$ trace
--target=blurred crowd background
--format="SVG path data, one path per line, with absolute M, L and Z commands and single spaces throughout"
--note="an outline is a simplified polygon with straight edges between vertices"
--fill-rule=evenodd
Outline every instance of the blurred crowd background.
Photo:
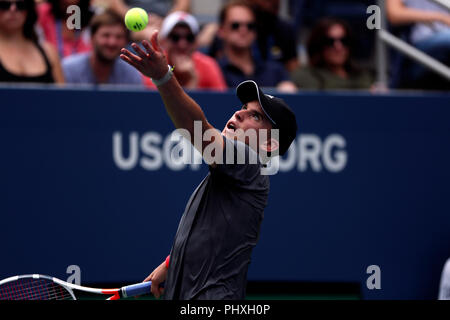
M 54 83 L 74 86 L 103 84 L 140 87 L 155 91 L 154 84 L 119 58 L 121 48 L 150 37 L 155 29 L 159 30 L 159 39 L 178 80 L 186 89 L 205 90 L 226 90 L 246 79 L 253 79 L 263 87 L 269 87 L 284 93 L 293 93 L 303 90 L 365 90 L 372 92 L 400 89 L 431 90 L 450 90 L 450 82 L 441 76 L 421 66 L 400 53 L 390 50 L 388 56 L 388 82 L 379 84 L 376 65 L 376 31 L 367 28 L 367 8 L 376 2 L 365 0 L 110 0 L 0 0 L 0 83 Z M 431 0 L 386 0 L 381 14 L 387 18 L 389 31 L 403 40 L 446 65 L 450 65 L 450 11 Z M 126 11 L 132 7 L 141 7 L 149 13 L 150 23 L 144 31 L 130 33 L 123 23 Z M 70 8 L 75 4 L 81 9 L 78 22 Z M 77 21 L 80 28 L 70 28 Z

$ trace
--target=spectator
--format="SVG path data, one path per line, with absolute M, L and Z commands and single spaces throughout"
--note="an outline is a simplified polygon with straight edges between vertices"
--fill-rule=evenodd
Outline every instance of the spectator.
M 34 0 L 24 0 L 12 1 L 0 0 L 0 81 L 5 82 L 59 83 L 63 83 L 64 79 L 58 55 L 52 46 L 47 43 L 40 44 L 34 29 L 37 19 L 37 15 Z
M 298 67 L 299 61 L 297 56 L 296 37 L 296 33 L 293 25 L 281 19 L 278 15 L 279 14 L 280 0 L 249 0 L 253 7 L 256 15 L 257 29 L 257 41 L 259 50 L 264 60 L 274 60 L 282 63 L 288 71 L 292 71 Z
M 447 65 L 450 65 L 450 11 L 439 5 L 429 0 L 387 0 L 386 5 L 387 17 L 391 24 L 396 25 L 412 25 L 409 40 L 415 47 Z M 401 87 L 450 90 L 450 81 L 446 80 L 423 67 L 408 60 L 404 60 L 401 64 L 399 80 L 394 86 Z
M 63 69 L 67 83 L 86 84 L 117 84 L 142 85 L 142 75 L 137 71 L 119 58 L 120 50 L 128 43 L 129 35 L 121 17 L 114 12 L 108 10 L 93 17 L 90 26 L 91 31 L 92 51 L 69 56 L 63 59 Z
M 302 89 L 317 89 L 321 90 L 334 89 L 369 89 L 374 81 L 373 76 L 368 72 L 356 67 L 352 60 L 352 52 L 353 40 L 350 28 L 345 21 L 332 18 L 324 18 L 319 21 L 312 31 L 307 41 L 307 50 L 309 58 L 309 66 L 298 68 L 292 74 L 292 79 L 297 86 Z
M 89 32 L 86 27 L 88 26 L 92 13 L 89 8 L 90 4 L 90 0 L 49 0 L 38 5 L 38 21 L 44 37 L 48 41 L 56 48 L 61 59 L 69 55 L 77 53 L 86 52 L 91 49 L 90 43 Z M 67 8 L 71 5 L 76 5 L 80 7 L 81 16 L 80 14 L 81 29 L 70 29 L 67 25 L 67 19 L 72 16 L 72 12 L 67 13 Z
M 265 61 L 255 56 L 252 47 L 256 39 L 256 33 L 255 16 L 250 5 L 246 1 L 238 0 L 232 0 L 223 7 L 220 13 L 220 26 L 218 34 L 223 43 L 223 57 L 218 60 L 221 67 L 227 83 L 228 87 L 235 87 L 243 81 L 249 79 L 253 80 L 263 87 L 275 87 L 279 90 L 285 92 L 295 92 L 297 87 L 289 80 L 289 76 L 282 64 L 274 61 Z
M 220 68 L 214 59 L 196 50 L 196 36 L 199 30 L 199 26 L 196 19 L 191 15 L 185 12 L 177 11 L 167 16 L 164 20 L 159 34 L 161 41 L 161 45 L 164 49 L 168 58 L 169 63 L 174 66 L 174 73 L 177 79 L 184 88 L 191 89 L 204 89 L 225 90 L 227 87 Z M 146 78 L 147 85 L 154 88 L 155 87 L 150 79 Z
M 149 25 L 142 31 L 132 33 L 133 40 L 138 41 L 146 39 L 150 39 L 152 32 L 156 29 L 160 29 L 163 20 L 169 13 L 179 11 L 189 12 L 191 0 L 109 0 L 111 8 L 124 17 L 128 10 L 133 7 L 140 7 L 147 11 L 150 16 Z

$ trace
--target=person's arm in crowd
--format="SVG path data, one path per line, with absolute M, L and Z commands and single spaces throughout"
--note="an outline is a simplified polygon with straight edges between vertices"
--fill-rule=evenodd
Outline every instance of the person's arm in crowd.
M 123 17 L 124 17 L 129 8 L 124 1 L 125 0 L 110 0 L 109 8 L 117 13 Z
M 191 0 L 175 0 L 174 3 L 173 7 L 171 8 L 170 12 L 181 11 L 190 12 Z
M 410 8 L 405 5 L 402 0 L 386 0 L 386 7 L 387 17 L 390 23 L 394 25 L 401 25 L 415 23 L 423 23 L 440 22 L 445 24 L 450 25 L 450 15 L 440 12 L 420 10 L 421 9 Z
M 291 81 L 285 80 L 287 81 L 283 81 L 277 84 L 276 89 L 281 92 L 286 93 L 293 93 L 297 92 L 297 88 L 295 84 Z
M 52 74 L 55 81 L 55 83 L 61 84 L 65 82 L 63 71 L 58 53 L 54 47 L 50 44 L 46 42 L 44 43 L 43 44 L 43 48 L 46 54 L 52 68 Z
M 197 36 L 197 43 L 199 48 L 209 48 L 212 44 L 217 33 L 219 28 L 218 24 L 214 22 L 212 22 L 204 25 Z

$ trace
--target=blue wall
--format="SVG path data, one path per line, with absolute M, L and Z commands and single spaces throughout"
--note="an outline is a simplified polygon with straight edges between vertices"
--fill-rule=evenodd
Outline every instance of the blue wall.
M 441 269 L 450 252 L 450 118 L 449 95 L 397 95 L 373 96 L 362 94 L 303 94 L 284 97 L 297 113 L 300 130 L 295 145 L 281 162 L 280 172 L 271 178 L 271 192 L 259 243 L 254 252 L 248 276 L 250 280 L 326 281 L 360 282 L 364 299 L 436 299 Z M 23 273 L 42 273 L 67 278 L 66 267 L 75 264 L 81 267 L 82 282 L 103 282 L 140 281 L 168 255 L 181 213 L 191 193 L 207 172 L 205 166 L 174 169 L 164 156 L 169 135 L 173 128 L 157 93 L 140 91 L 40 89 L 5 89 L 0 89 L 0 213 L 1 233 L 0 278 Z M 233 93 L 193 93 L 192 97 L 203 107 L 210 122 L 221 129 L 239 102 Z M 377 264 L 381 269 L 381 290 L 368 290 L 366 268 Z

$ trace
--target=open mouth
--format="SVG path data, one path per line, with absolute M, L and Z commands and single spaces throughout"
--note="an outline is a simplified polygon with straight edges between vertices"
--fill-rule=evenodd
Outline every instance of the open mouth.
M 234 131 L 236 131 L 236 127 L 234 123 L 233 122 L 229 122 L 227 125 L 227 129 Z

